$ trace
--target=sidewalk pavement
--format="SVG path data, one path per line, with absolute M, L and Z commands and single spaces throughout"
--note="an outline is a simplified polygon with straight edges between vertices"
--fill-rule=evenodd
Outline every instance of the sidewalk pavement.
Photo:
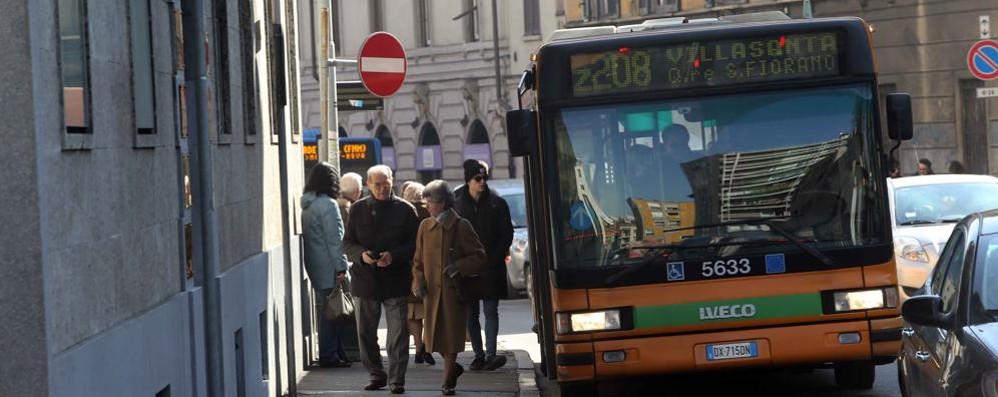
M 522 350 L 504 351 L 499 352 L 507 357 L 507 365 L 494 371 L 469 371 L 468 367 L 475 356 L 470 349 L 458 355 L 458 362 L 464 366 L 466 371 L 458 380 L 457 395 L 492 396 L 513 396 L 536 397 L 540 395 L 536 384 L 534 366 L 527 352 Z M 369 377 L 361 362 L 356 362 L 349 368 L 328 368 L 310 367 L 304 377 L 298 384 L 298 394 L 304 396 L 391 396 L 387 388 L 377 391 L 363 391 L 363 387 L 368 383 Z M 415 352 L 410 348 L 410 360 L 406 375 L 405 396 L 440 396 L 443 377 L 443 358 L 438 354 L 433 354 L 437 365 L 415 364 L 412 360 Z M 382 353 L 382 359 L 387 371 L 388 358 Z

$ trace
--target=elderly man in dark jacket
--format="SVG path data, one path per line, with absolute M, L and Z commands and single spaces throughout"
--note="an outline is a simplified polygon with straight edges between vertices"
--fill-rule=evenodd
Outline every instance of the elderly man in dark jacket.
M 506 364 L 505 356 L 496 356 L 496 349 L 498 330 L 498 300 L 506 298 L 507 288 L 507 277 L 505 263 L 513 237 L 513 230 L 508 203 L 487 186 L 489 174 L 487 165 L 483 162 L 469 159 L 464 162 L 464 175 L 465 185 L 457 190 L 455 208 L 460 216 L 471 223 L 486 251 L 487 261 L 481 272 L 482 280 L 485 284 L 485 295 L 481 305 L 477 302 L 469 303 L 468 330 L 475 356 L 470 366 L 472 370 L 493 370 Z M 485 349 L 483 350 L 479 318 L 480 310 L 485 312 Z
M 377 390 L 383 388 L 390 382 L 392 394 L 404 393 L 405 375 L 408 361 L 407 300 L 411 285 L 411 262 L 414 252 L 416 235 L 419 227 L 415 207 L 392 194 L 392 170 L 380 164 L 368 170 L 367 180 L 371 195 L 354 203 L 350 209 L 344 240 L 345 250 L 351 262 L 352 288 L 355 304 L 360 352 L 364 366 L 370 374 L 370 382 L 364 390 Z M 386 344 L 389 358 L 389 370 L 386 374 L 381 361 L 377 331 L 383 305 L 385 309 L 388 329 Z

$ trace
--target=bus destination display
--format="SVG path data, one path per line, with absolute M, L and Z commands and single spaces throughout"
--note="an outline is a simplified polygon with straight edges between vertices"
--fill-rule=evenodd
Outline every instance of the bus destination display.
M 341 160 L 366 160 L 370 158 L 374 158 L 373 153 L 373 147 L 365 143 L 350 143 L 341 145 Z
M 666 90 L 697 87 L 730 85 L 747 83 L 833 76 L 839 74 L 839 34 L 835 32 L 821 32 L 726 40 L 686 42 L 654 47 L 637 48 L 621 47 L 611 51 L 571 55 L 570 62 L 572 77 L 572 94 L 577 97 L 657 90 Z

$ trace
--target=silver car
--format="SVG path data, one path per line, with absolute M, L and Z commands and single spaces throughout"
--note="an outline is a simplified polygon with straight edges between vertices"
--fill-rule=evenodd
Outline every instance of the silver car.
M 508 280 L 508 297 L 513 298 L 519 296 L 522 292 L 526 291 L 529 284 L 529 238 L 527 226 L 527 216 L 523 179 L 508 179 L 506 180 L 490 180 L 487 184 L 505 199 L 510 209 L 511 218 L 514 229 L 514 237 L 506 260 Z
M 888 179 L 888 190 L 895 250 L 899 281 L 906 299 L 923 285 L 927 276 L 936 263 L 941 252 L 955 225 L 967 214 L 998 208 L 998 178 L 985 175 L 948 174 L 905 177 Z

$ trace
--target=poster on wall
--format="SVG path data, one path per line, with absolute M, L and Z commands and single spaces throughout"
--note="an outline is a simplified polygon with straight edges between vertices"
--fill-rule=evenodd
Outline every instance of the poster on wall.
M 417 146 L 416 151 L 416 160 L 415 165 L 417 171 L 429 171 L 442 170 L 443 168 L 442 153 L 440 145 L 433 145 L 431 146 Z
M 464 146 L 464 160 L 473 159 L 485 161 L 490 169 L 492 169 L 493 165 L 491 153 L 491 145 L 487 143 L 481 144 L 468 144 Z

